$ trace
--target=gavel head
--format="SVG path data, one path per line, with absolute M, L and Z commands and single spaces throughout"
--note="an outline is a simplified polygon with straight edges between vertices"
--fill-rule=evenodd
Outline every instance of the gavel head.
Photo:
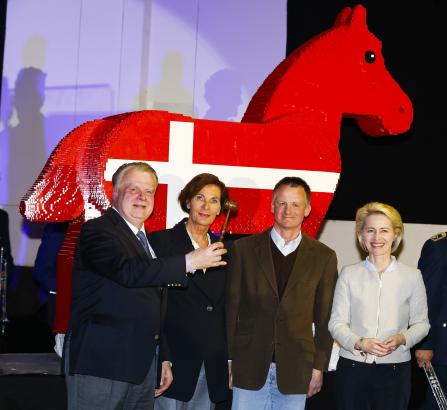
M 227 199 L 224 204 L 224 209 L 228 211 L 229 212 L 233 212 L 237 211 L 238 205 L 236 201 L 231 200 Z

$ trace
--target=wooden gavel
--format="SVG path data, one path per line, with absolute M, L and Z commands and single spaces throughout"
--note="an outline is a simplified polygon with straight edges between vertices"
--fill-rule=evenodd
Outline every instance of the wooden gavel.
M 225 233 L 227 225 L 228 225 L 230 213 L 237 210 L 238 206 L 236 201 L 229 200 L 226 200 L 224 204 L 224 209 L 228 210 L 227 211 L 224 222 L 221 229 L 221 233 L 218 241 L 222 241 Z

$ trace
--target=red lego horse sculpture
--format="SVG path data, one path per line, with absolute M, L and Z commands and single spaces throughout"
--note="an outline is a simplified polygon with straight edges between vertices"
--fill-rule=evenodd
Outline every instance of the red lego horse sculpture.
M 341 164 L 338 146 L 341 121 L 344 116 L 355 118 L 363 131 L 372 136 L 395 135 L 409 130 L 413 115 L 411 101 L 386 70 L 381 52 L 381 42 L 369 32 L 366 23 L 366 10 L 360 5 L 342 10 L 331 28 L 307 42 L 281 62 L 263 83 L 251 101 L 241 123 L 201 120 L 161 111 L 145 111 L 122 114 L 84 124 L 69 133 L 55 149 L 42 172 L 21 203 L 21 213 L 32 221 L 74 221 L 69 232 L 60 262 L 70 268 L 70 257 L 82 220 L 97 216 L 110 206 L 112 173 L 121 163 L 136 160 L 149 161 L 158 172 L 161 185 L 157 193 L 156 208 L 149 224 L 149 229 L 169 227 L 178 219 L 176 197 L 181 187 L 193 176 L 201 172 L 216 173 L 229 186 L 232 199 L 239 201 L 238 214 L 230 223 L 227 230 L 236 233 L 255 233 L 273 224 L 270 209 L 271 189 L 280 178 L 287 175 L 299 175 L 308 182 L 312 190 L 312 212 L 302 228 L 310 235 L 316 236 L 332 199 L 340 176 Z M 217 231 L 222 223 L 219 219 L 214 226 Z

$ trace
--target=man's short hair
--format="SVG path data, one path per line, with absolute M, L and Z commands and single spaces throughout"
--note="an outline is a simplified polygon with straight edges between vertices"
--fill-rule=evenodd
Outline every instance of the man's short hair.
M 112 185 L 114 189 L 118 187 L 121 181 L 124 174 L 130 169 L 135 169 L 152 174 L 154 175 L 157 186 L 158 184 L 158 177 L 156 172 L 148 163 L 140 161 L 135 162 L 124 163 L 115 171 L 112 177 Z
M 310 203 L 311 195 L 311 191 L 309 186 L 306 181 L 299 177 L 292 176 L 288 176 L 283 178 L 279 181 L 276 184 L 273 190 L 272 196 L 274 197 L 276 191 L 282 186 L 298 187 L 302 187 L 304 189 L 306 196 L 306 201 L 308 205 Z

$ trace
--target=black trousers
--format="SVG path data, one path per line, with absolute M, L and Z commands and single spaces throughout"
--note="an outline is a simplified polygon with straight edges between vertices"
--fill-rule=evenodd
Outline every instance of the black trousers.
M 340 357 L 337 365 L 336 376 L 336 401 L 338 410 L 407 410 L 409 402 L 411 390 L 411 365 L 410 361 L 392 364 L 371 364 L 354 361 Z

